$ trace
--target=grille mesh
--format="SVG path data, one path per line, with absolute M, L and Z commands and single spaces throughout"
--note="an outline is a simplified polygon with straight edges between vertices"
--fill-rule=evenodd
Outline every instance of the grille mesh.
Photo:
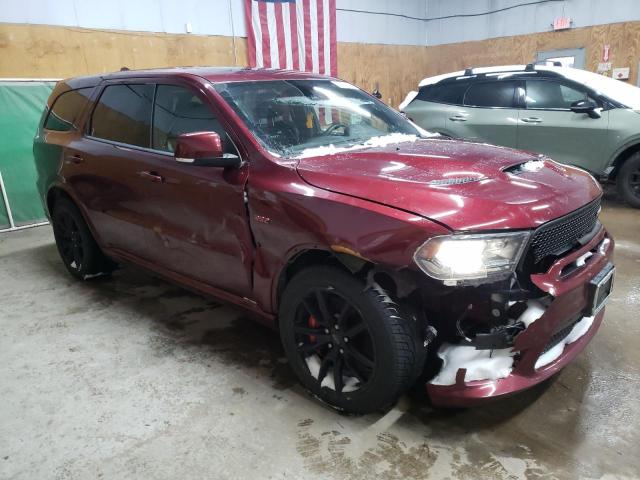
M 542 352 L 541 351 L 541 355 L 549 351 L 567 337 L 577 323 L 582 320 L 582 316 L 580 315 L 566 326 L 557 332 L 552 336 Z
M 537 263 L 550 255 L 561 253 L 573 247 L 576 241 L 591 231 L 595 227 L 601 203 L 601 198 L 596 200 L 573 212 L 565 216 L 547 223 L 539 227 L 534 233 L 530 246 L 530 252 L 535 263 Z

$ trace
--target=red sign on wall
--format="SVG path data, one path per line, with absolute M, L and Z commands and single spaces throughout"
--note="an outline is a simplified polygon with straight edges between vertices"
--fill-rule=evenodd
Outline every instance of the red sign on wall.
M 556 30 L 562 30 L 571 28 L 571 19 L 568 17 L 560 17 L 553 20 L 553 29 Z

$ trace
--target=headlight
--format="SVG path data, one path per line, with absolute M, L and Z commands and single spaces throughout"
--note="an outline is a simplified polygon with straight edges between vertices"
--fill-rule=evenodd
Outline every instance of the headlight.
M 446 281 L 453 281 L 507 276 L 514 271 L 520 259 L 530 234 L 529 232 L 512 232 L 508 233 L 459 235 L 438 236 L 427 241 L 415 252 L 414 259 L 417 265 L 427 274 L 436 279 Z

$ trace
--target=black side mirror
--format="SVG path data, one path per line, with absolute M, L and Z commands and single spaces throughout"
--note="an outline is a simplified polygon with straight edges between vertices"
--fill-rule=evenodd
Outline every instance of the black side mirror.
M 575 102 L 571 104 L 570 110 L 575 113 L 587 114 L 591 118 L 597 119 L 601 117 L 597 104 L 590 100 L 581 100 Z

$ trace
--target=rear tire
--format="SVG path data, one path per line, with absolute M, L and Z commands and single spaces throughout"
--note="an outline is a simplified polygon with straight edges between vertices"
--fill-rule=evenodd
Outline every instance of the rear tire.
M 69 199 L 63 198 L 55 203 L 52 219 L 52 224 L 57 247 L 61 258 L 69 273 L 79 279 L 85 280 L 110 273 L 116 268 L 117 264 L 104 255 L 98 246 L 89 230 L 79 209 Z
M 393 405 L 415 379 L 415 368 L 420 356 L 417 349 L 415 324 L 403 316 L 399 307 L 379 285 L 368 287 L 357 278 L 335 267 L 311 267 L 292 277 L 283 294 L 279 318 L 281 339 L 290 364 L 302 384 L 314 395 L 335 409 L 349 413 L 362 414 L 381 411 Z
M 627 159 L 620 170 L 617 176 L 616 181 L 618 191 L 623 200 L 633 207 L 636 208 L 640 208 L 640 151 Z

